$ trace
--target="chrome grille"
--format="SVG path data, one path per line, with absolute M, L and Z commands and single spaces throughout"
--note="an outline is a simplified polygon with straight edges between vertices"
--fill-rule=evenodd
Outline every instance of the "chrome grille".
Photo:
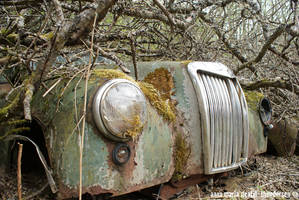
M 225 66 L 219 63 L 192 62 L 188 66 L 188 70 L 193 82 L 197 95 L 200 110 L 202 126 L 203 146 L 205 173 L 210 174 L 226 171 L 237 167 L 247 160 L 248 152 L 248 124 L 247 107 L 245 98 L 241 88 L 237 80 L 231 71 Z

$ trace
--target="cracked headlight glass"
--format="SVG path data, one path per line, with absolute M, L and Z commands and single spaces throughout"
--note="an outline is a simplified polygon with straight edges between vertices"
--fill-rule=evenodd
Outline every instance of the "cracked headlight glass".
M 93 115 L 96 125 L 105 136 L 115 141 L 125 141 L 136 138 L 141 132 L 144 124 L 145 124 L 147 116 L 147 110 L 146 101 L 145 97 L 139 87 L 134 83 L 124 79 L 114 79 L 107 82 L 99 88 L 94 97 L 93 106 Z

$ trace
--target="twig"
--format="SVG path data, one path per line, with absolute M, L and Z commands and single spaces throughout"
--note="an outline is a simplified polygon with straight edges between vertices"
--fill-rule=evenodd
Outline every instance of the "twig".
M 282 78 L 276 78 L 278 79 L 270 80 L 266 80 L 268 79 L 263 80 L 259 80 L 257 81 L 244 84 L 241 84 L 243 88 L 247 89 L 248 90 L 255 90 L 261 88 L 266 88 L 273 87 L 278 88 L 285 89 L 298 95 L 299 95 L 299 86 L 295 84 L 293 84 L 289 81 L 281 79 Z
M 83 115 L 82 128 L 80 146 L 80 150 L 79 169 L 80 175 L 79 186 L 79 200 L 82 200 L 82 166 L 83 154 L 84 140 L 85 130 L 86 114 L 87 100 L 88 84 L 90 73 L 91 64 L 93 55 L 93 48 L 94 32 L 96 23 L 97 15 L 98 15 L 96 12 L 94 19 L 93 27 L 92 32 L 92 36 L 90 48 L 90 53 L 89 62 L 86 73 L 85 87 L 84 98 Z
M 173 29 L 173 28 L 175 25 L 175 23 L 172 16 L 171 15 L 163 5 L 157 0 L 153 0 L 153 1 L 162 11 L 167 17 L 170 23 L 171 27 L 172 31 Z
M 64 20 L 64 16 L 60 2 L 57 0 L 52 0 L 55 7 L 58 21 L 57 20 L 57 25 L 60 26 L 63 24 Z
M 136 46 L 134 39 L 133 40 L 133 36 L 132 34 L 129 36 L 130 40 L 131 49 L 132 53 L 132 57 L 134 68 L 135 78 L 137 82 L 138 80 L 138 71 L 136 59 L 136 49 L 135 44 Z
M 64 93 L 74 78 L 78 76 L 77 75 L 83 72 L 85 70 L 83 69 L 79 71 L 70 78 L 70 79 L 62 90 L 61 94 L 59 96 L 56 107 L 56 112 L 58 112 L 59 105 L 62 97 L 64 94 Z M 76 95 L 76 90 L 77 86 L 81 80 L 83 78 L 80 78 L 80 79 L 76 85 L 75 90 L 75 97 Z M 75 106 L 76 104 L 76 97 L 75 99 Z
M 62 79 L 61 78 L 53 84 L 43 95 L 42 97 L 44 97 L 57 85 Z
M 160 193 L 164 185 L 163 183 L 162 183 L 159 188 L 157 196 L 156 195 L 156 200 L 159 200 L 160 198 Z
M 126 68 L 125 64 L 116 56 L 113 54 L 106 52 L 100 47 L 96 45 L 93 45 L 93 48 L 97 50 L 102 56 L 112 60 L 113 61 L 120 67 L 122 71 L 126 73 L 130 73 L 130 70 Z M 91 43 L 87 41 L 85 42 L 89 45 L 91 45 Z
M 18 199 L 21 200 L 22 200 L 22 182 L 21 178 L 22 180 L 21 175 L 21 160 L 22 156 L 23 144 L 19 143 L 18 142 L 19 147 L 18 152 L 18 160 L 17 171 L 17 175 L 18 191 Z

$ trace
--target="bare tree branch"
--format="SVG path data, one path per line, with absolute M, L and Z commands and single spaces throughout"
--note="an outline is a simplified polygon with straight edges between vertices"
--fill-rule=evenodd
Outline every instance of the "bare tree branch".
M 170 24 L 170 22 L 168 18 L 161 14 L 148 11 L 144 10 L 140 10 L 133 8 L 129 8 L 131 9 L 123 9 L 121 12 L 126 15 L 130 16 L 135 17 L 146 19 L 153 19 L 161 21 L 167 24 Z M 184 22 L 180 20 L 176 20 L 175 23 L 175 27 L 177 27 L 184 31 L 189 27 L 189 24 Z
M 299 86 L 291 83 L 290 81 L 287 81 L 280 78 L 278 78 L 274 80 L 261 80 L 249 83 L 242 83 L 241 85 L 244 89 L 251 90 L 256 90 L 262 88 L 267 88 L 271 87 L 285 89 L 298 95 L 299 95 Z
M 212 20 L 206 18 L 205 14 L 199 11 L 198 16 L 213 29 L 218 37 L 223 43 L 229 52 L 230 51 L 241 63 L 245 63 L 248 62 L 246 58 L 243 56 L 242 55 L 240 51 L 236 48 L 231 45 L 226 38 L 224 34 L 222 34 L 219 28 L 214 23 Z
M 126 73 L 130 73 L 130 70 L 126 68 L 125 64 L 118 58 L 114 55 L 110 53 L 106 52 L 100 47 L 94 44 L 93 43 L 94 49 L 94 50 L 99 51 L 99 52 L 102 56 L 112 60 L 113 61 L 120 67 L 122 71 Z M 92 44 L 88 41 L 86 41 L 86 44 L 90 45 Z
M 287 26 L 286 25 L 282 25 L 278 27 L 274 32 L 267 40 L 256 57 L 252 60 L 242 65 L 235 70 L 236 75 L 237 74 L 242 70 L 246 68 L 248 68 L 252 71 L 254 72 L 256 70 L 251 66 L 261 61 L 262 57 L 263 58 L 267 51 L 270 47 L 273 42 L 284 32 Z
M 52 0 L 56 10 L 58 22 L 57 23 L 58 26 L 62 25 L 62 24 L 64 21 L 64 16 L 61 5 L 59 1 L 60 0 Z
M 172 16 L 171 15 L 163 5 L 157 0 L 153 0 L 153 1 L 162 11 L 167 17 L 171 25 L 171 27 L 175 26 L 175 21 L 174 21 Z

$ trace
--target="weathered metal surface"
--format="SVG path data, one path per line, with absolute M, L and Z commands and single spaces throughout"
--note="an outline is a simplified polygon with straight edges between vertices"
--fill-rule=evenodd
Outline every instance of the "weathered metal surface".
M 174 82 L 174 89 L 172 97 L 176 102 L 177 118 L 178 128 L 177 133 L 181 133 L 186 138 L 187 142 L 190 146 L 190 154 L 187 161 L 183 174 L 187 176 L 203 173 L 203 156 L 202 137 L 201 132 L 200 113 L 195 91 L 189 75 L 187 71 L 187 64 L 190 62 L 146 62 L 138 64 L 139 69 L 139 77 L 141 81 L 151 72 L 157 69 L 162 68 L 168 69 L 172 75 Z M 174 135 L 178 135 L 175 132 Z
M 260 120 L 259 115 L 257 111 L 250 108 L 249 109 L 248 115 L 249 117 L 249 146 L 248 153 L 249 157 L 253 156 L 254 155 L 266 152 L 267 148 L 267 137 L 264 136 L 264 128 Z
M 127 193 L 168 181 L 171 177 L 174 170 L 173 155 L 173 144 L 174 138 L 169 124 L 159 115 L 155 109 L 148 104 L 148 120 L 143 129 L 143 131 L 136 141 L 128 143 L 132 151 L 131 157 L 127 163 L 122 166 L 116 166 L 112 161 L 112 150 L 115 144 L 103 137 L 94 124 L 91 112 L 92 98 L 97 88 L 103 81 L 99 78 L 91 81 L 88 89 L 89 93 L 89 100 L 87 124 L 85 130 L 85 135 L 83 159 L 83 193 L 88 192 L 92 194 L 105 193 L 109 193 L 116 195 Z M 79 176 L 79 136 L 76 127 L 78 121 L 81 116 L 83 98 L 84 92 L 83 81 L 80 82 L 77 88 L 74 88 L 77 83 L 75 79 L 74 81 L 65 91 L 59 103 L 58 112 L 56 112 L 57 106 L 57 98 L 63 89 L 65 84 L 63 83 L 59 86 L 55 90 L 40 102 L 41 96 L 36 96 L 34 100 L 35 107 L 32 112 L 46 123 L 48 128 L 45 132 L 49 155 L 56 179 L 59 184 L 59 193 L 60 198 L 67 198 L 73 196 L 77 196 Z M 76 106 L 74 102 L 78 102 Z
M 205 147 L 204 158 L 205 174 L 211 174 L 226 171 L 239 167 L 243 163 L 247 161 L 248 149 L 248 127 L 247 106 L 243 92 L 231 71 L 225 66 L 219 63 L 205 62 L 191 62 L 188 66 L 188 71 L 192 80 L 197 96 L 198 103 L 200 106 L 201 121 L 203 138 L 203 146 Z
M 83 159 L 83 193 L 98 194 L 102 193 L 114 195 L 120 195 L 149 187 L 170 181 L 174 174 L 179 172 L 182 178 L 204 173 L 204 155 L 208 153 L 203 144 L 202 116 L 195 89 L 187 69 L 188 62 L 147 62 L 138 64 L 140 81 L 146 78 L 148 74 L 158 69 L 166 75 L 153 80 L 157 82 L 156 88 L 165 79 L 172 78 L 174 82 L 165 87 L 157 88 L 162 90 L 162 98 L 167 98 L 175 109 L 176 119 L 173 123 L 165 119 L 147 100 L 147 121 L 141 134 L 133 141 L 126 142 L 131 150 L 131 156 L 127 163 L 118 166 L 112 162 L 112 152 L 116 143 L 104 137 L 95 125 L 92 113 L 92 107 L 93 97 L 98 87 L 102 85 L 106 79 L 93 75 L 89 81 L 88 92 L 87 121 L 85 132 Z M 48 150 L 51 167 L 54 173 L 54 178 L 59 190 L 59 198 L 67 198 L 78 195 L 79 175 L 79 148 L 80 138 L 78 133 L 81 129 L 79 122 L 83 112 L 84 90 L 85 81 L 75 77 L 69 84 L 67 80 L 63 80 L 43 99 L 43 90 L 34 96 L 32 114 L 43 123 L 43 130 Z M 263 135 L 263 128 L 256 112 L 249 109 L 249 147 L 250 155 L 265 151 L 266 140 Z M 225 98 L 221 105 L 229 102 L 229 90 L 223 86 L 224 82 L 217 82 L 208 79 L 218 85 L 218 89 L 227 92 L 214 99 L 214 104 L 221 102 L 219 98 Z M 177 152 L 175 141 L 178 136 L 182 137 L 188 151 L 184 152 Z M 233 150 L 228 149 L 221 157 L 221 162 L 228 163 L 230 152 Z M 184 166 L 182 170 L 175 169 L 177 162 L 181 162 Z M 219 73 L 231 78 L 234 76 L 228 71 Z M 159 76 L 159 70 L 151 74 L 150 79 Z M 232 144 L 231 140 L 224 140 L 223 146 Z M 188 155 L 187 157 L 175 159 L 175 155 Z M 221 119 L 223 123 L 228 116 Z M 238 98 L 242 98 L 238 90 Z

